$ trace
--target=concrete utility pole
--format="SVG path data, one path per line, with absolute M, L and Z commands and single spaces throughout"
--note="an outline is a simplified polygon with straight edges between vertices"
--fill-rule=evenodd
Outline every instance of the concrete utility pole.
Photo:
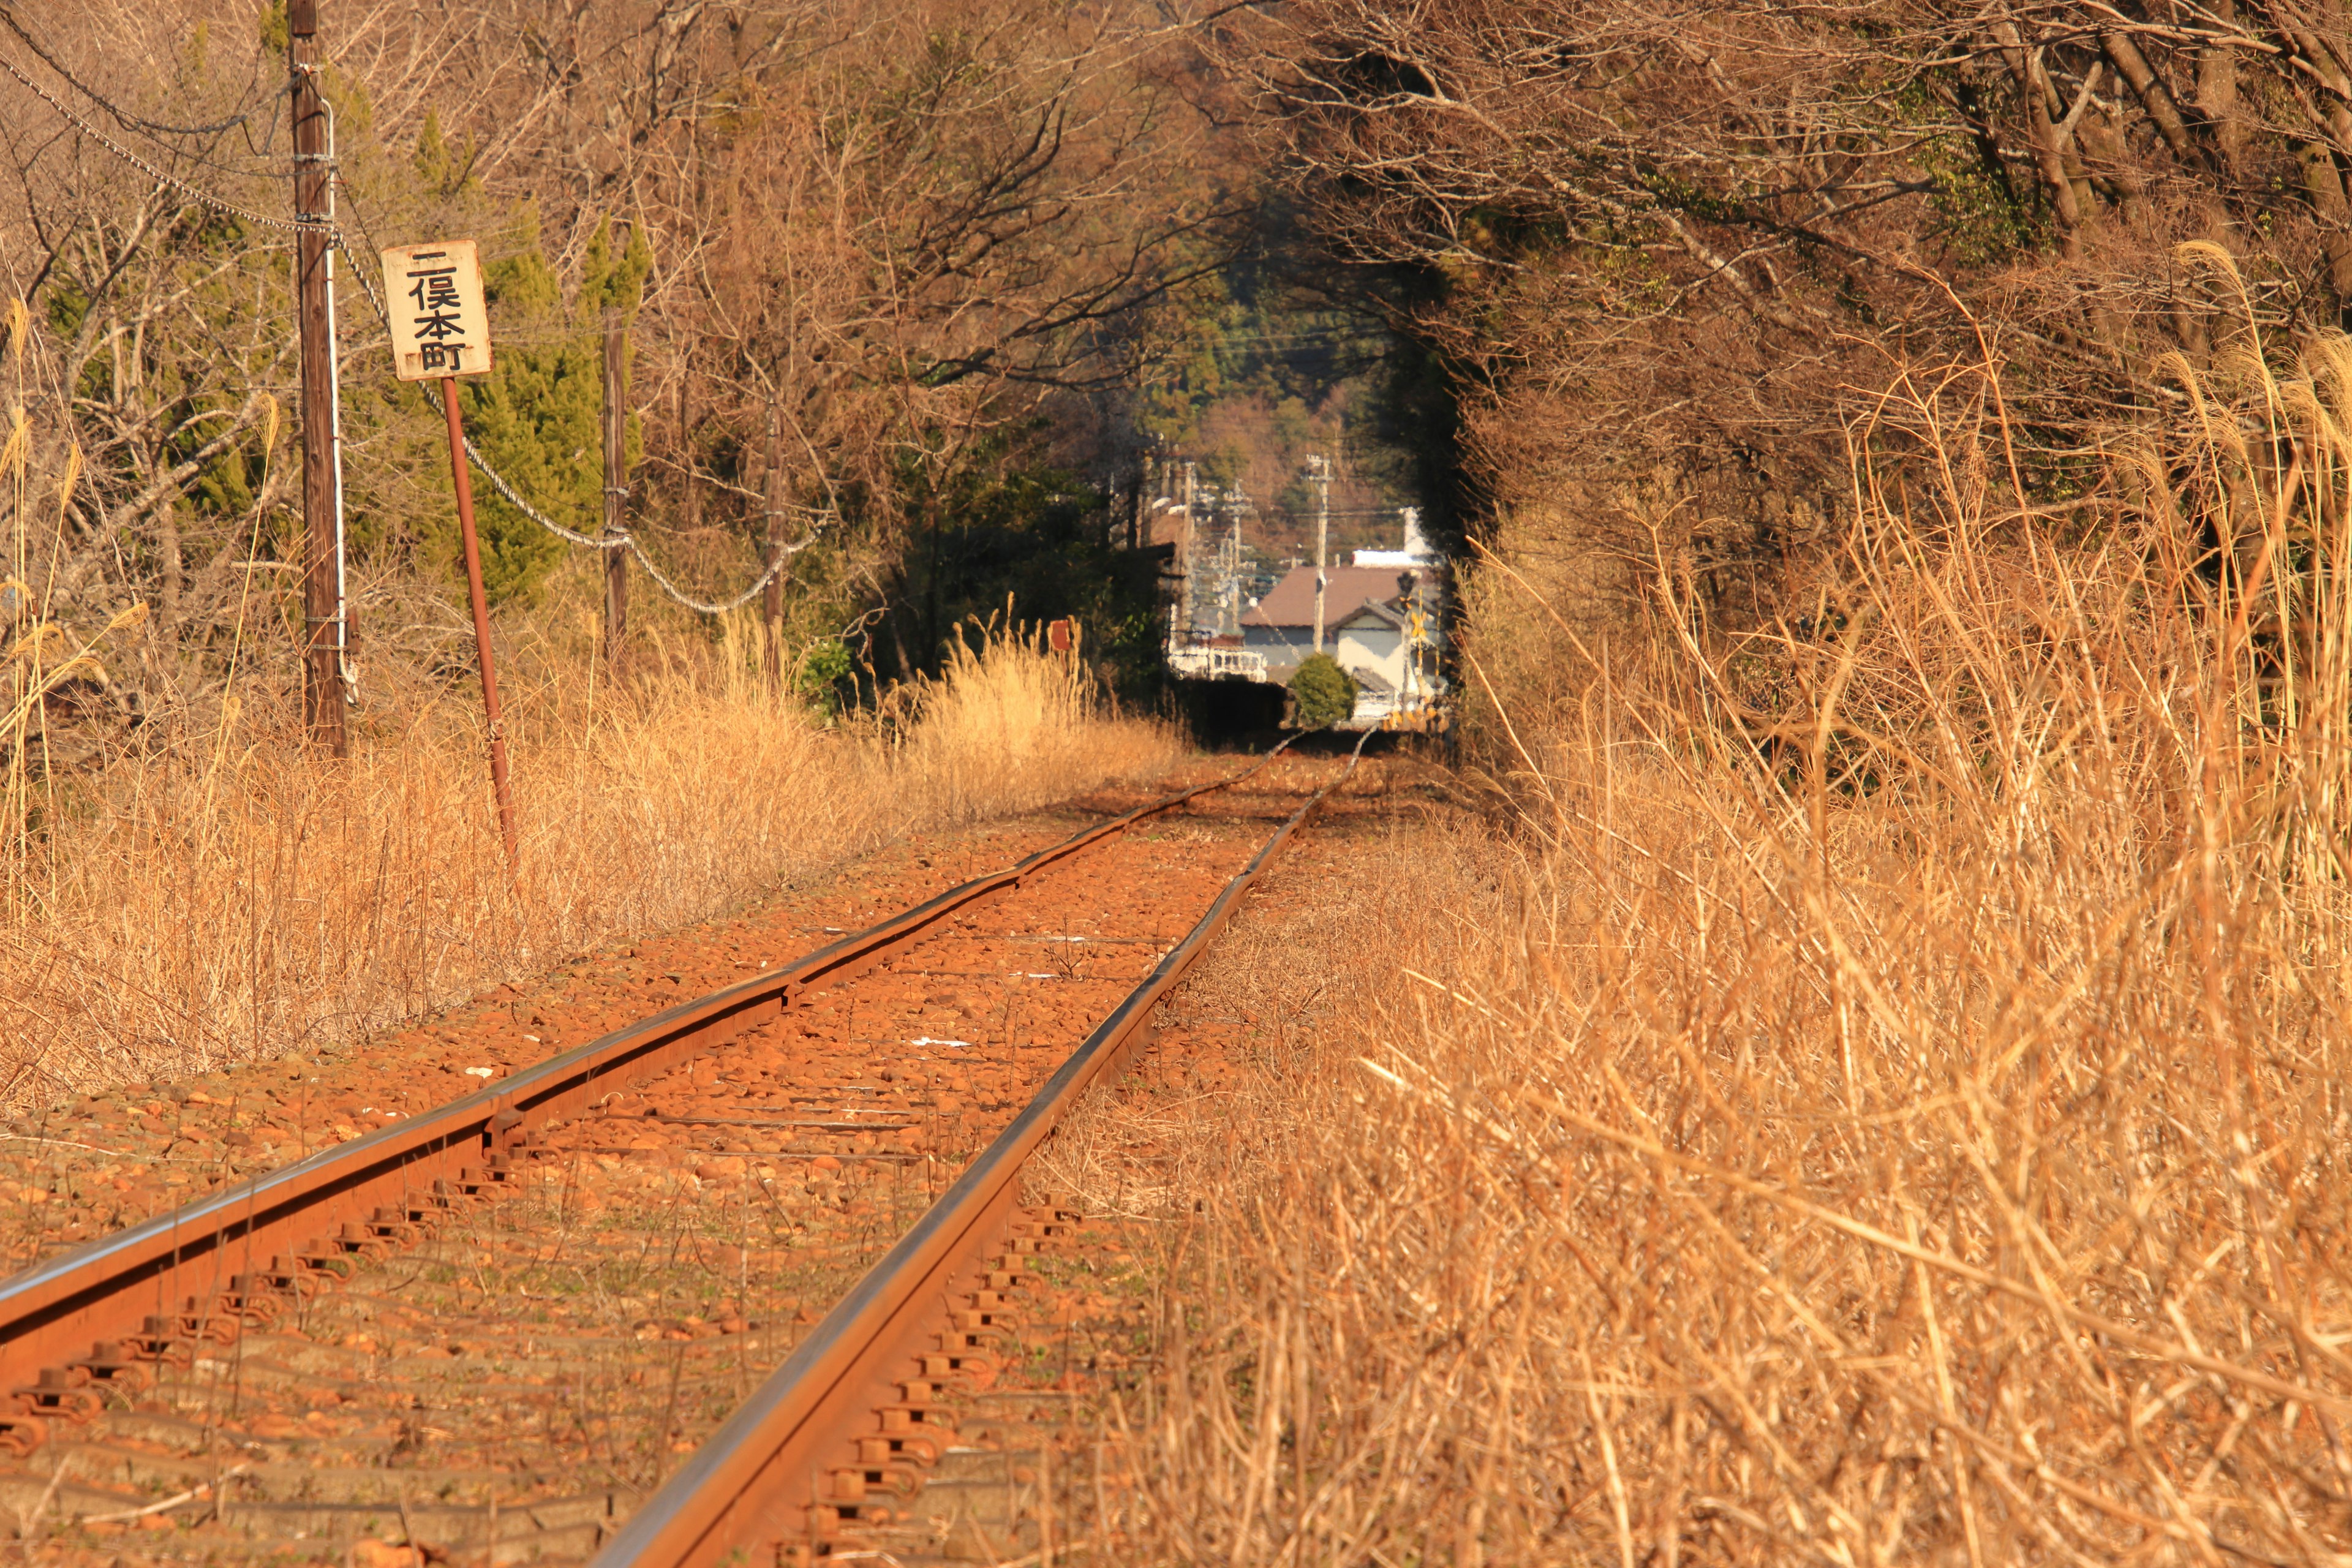
M 604 315 L 603 379 L 604 536 L 610 540 L 625 532 L 625 508 L 628 491 L 625 468 L 625 338 L 618 310 L 607 309 Z M 605 551 L 604 650 L 608 667 L 615 675 L 619 672 L 627 624 L 627 549 L 615 547 Z
M 1323 653 L 1326 630 L 1326 597 L 1328 569 L 1328 500 L 1330 469 L 1328 457 L 1318 455 L 1309 458 L 1309 468 L 1318 488 L 1318 534 L 1313 636 L 1313 653 Z
M 1193 616 L 1192 599 L 1195 589 L 1193 552 L 1195 533 L 1194 518 L 1198 489 L 1196 463 L 1188 459 L 1182 468 L 1182 522 L 1175 553 L 1181 584 L 1177 608 L 1171 615 L 1171 645 L 1189 640 Z
M 766 441 L 764 494 L 766 530 L 770 565 L 773 565 L 784 545 L 784 510 L 782 500 L 782 418 L 780 396 L 772 395 Z M 764 670 L 772 689 L 781 686 L 781 626 L 785 574 L 780 570 L 771 576 L 762 592 L 762 620 L 765 629 Z
M 301 374 L 302 493 L 307 538 L 304 586 L 304 718 L 308 740 L 339 758 L 348 755 L 341 561 L 339 461 L 331 299 L 330 111 L 320 93 L 317 79 L 317 0 L 291 0 L 289 9 L 295 213 L 299 225 L 296 268 L 298 328 Z

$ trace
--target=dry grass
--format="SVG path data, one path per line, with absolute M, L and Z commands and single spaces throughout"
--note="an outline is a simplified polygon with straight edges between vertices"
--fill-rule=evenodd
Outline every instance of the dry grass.
M 1216 1166 L 1173 1266 L 1161 1384 L 1130 1415 L 1138 1482 L 1118 1511 L 1125 1559 L 1209 1563 L 2342 1563 L 2352 1551 L 2352 1341 L 2344 722 L 2352 701 L 2352 343 L 2332 340 L 2282 378 L 2247 353 L 2166 447 L 2116 462 L 2090 501 L 2060 518 L 2002 515 L 2002 432 L 1952 415 L 1969 379 L 1902 388 L 1890 408 L 1951 461 L 1932 493 L 1897 500 L 1858 473 L 1859 526 L 1833 567 L 1820 637 L 1715 639 L 1664 578 L 1648 643 L 1580 707 L 1507 712 L 1520 816 L 1506 833 L 1423 842 L 1412 860 L 1442 910 L 1400 950 L 1389 910 L 1367 902 L 1350 935 L 1276 944 L 1292 972 L 1346 952 L 1345 997 L 1287 1070 L 1265 1076 L 1238 1142 L 1221 1109 L 1189 1157 Z M 2217 518 L 2237 565 L 2200 565 L 2200 530 Z M 1322 975 L 1292 973 L 1274 987 L 1303 997 Z
M 898 835 L 1028 809 L 1105 782 L 1163 769 L 1177 749 L 1162 726 L 1107 717 L 1080 663 L 1040 650 L 1033 633 L 1001 626 L 974 640 L 944 680 L 908 698 L 890 724 L 822 726 L 797 702 L 778 700 L 751 675 L 752 658 L 709 659 L 702 677 L 647 679 L 614 695 L 583 658 L 514 681 L 508 721 L 523 841 L 520 877 L 510 886 L 490 818 L 478 710 L 463 684 L 422 705 L 405 732 L 373 738 L 343 766 L 309 758 L 267 723 L 229 715 L 207 745 L 87 782 L 47 834 L 19 834 L 0 935 L 0 1041 L 5 1041 L 5 1098 L 18 1104 L 73 1087 L 352 1042 L 375 1027 L 618 936 L 702 920 Z
M 1067 792 L 1066 779 L 1099 776 L 1097 754 L 1108 733 L 1097 719 L 1102 696 L 1076 647 L 1064 658 L 1043 652 L 1042 632 L 1020 630 L 1007 615 L 967 626 L 947 642 L 947 667 L 941 679 L 919 679 L 884 717 L 898 738 L 895 756 L 896 785 L 921 800 L 928 820 L 967 821 L 1040 804 Z M 1130 727 L 1130 743 L 1148 736 L 1160 744 L 1147 754 L 1164 760 L 1166 737 L 1155 730 Z M 1114 756 L 1110 766 L 1132 770 L 1133 762 Z

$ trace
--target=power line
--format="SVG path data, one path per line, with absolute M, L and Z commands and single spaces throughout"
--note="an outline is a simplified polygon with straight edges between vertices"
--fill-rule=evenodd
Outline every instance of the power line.
M 1280 333 L 1258 333 L 1208 336 L 1206 340 L 1217 346 L 1263 346 L 1272 344 L 1307 344 L 1391 341 L 1394 334 L 1380 330 L 1335 330 L 1331 331 L 1306 331 Z
M 250 121 L 254 110 L 207 125 L 189 127 L 173 126 L 144 119 L 117 106 L 80 80 L 23 25 L 9 7 L 0 4 L 0 23 L 4 23 L 46 64 L 77 90 L 100 106 L 126 130 L 136 129 L 158 135 L 199 136 L 216 134 Z
M 327 226 L 321 221 L 276 218 L 241 207 L 181 177 L 163 170 L 136 153 L 121 145 L 27 75 L 15 61 L 0 55 L 0 67 L 107 151 L 163 185 L 173 188 L 200 204 L 230 216 L 273 229 L 295 233 Z
M 766 568 L 755 581 L 733 597 L 718 602 L 695 599 L 660 570 L 635 540 L 634 532 L 624 531 L 603 537 L 587 535 L 560 524 L 533 507 L 486 460 L 469 436 L 463 439 L 467 459 L 488 479 L 497 492 L 528 520 L 553 534 L 577 545 L 599 551 L 626 549 L 659 589 L 680 606 L 706 615 L 721 615 L 740 607 L 768 586 L 789 560 L 814 543 L 824 525 L 820 523 L 797 542 L 777 547 Z M 352 271 L 371 306 L 388 332 L 390 326 L 387 310 L 363 265 L 337 228 L 332 241 L 352 263 Z M 419 389 L 437 413 L 442 410 L 438 393 L 420 383 Z M 370 247 L 375 247 L 363 217 L 357 218 Z
M 0 56 L 0 67 L 101 147 L 158 182 L 212 209 L 273 229 L 295 233 L 323 228 L 330 244 L 345 255 L 373 311 L 389 332 L 389 316 L 359 257 L 352 251 L 341 226 L 323 217 L 277 218 L 246 209 L 161 168 L 115 141 L 60 100 L 5 56 Z M 768 586 L 788 561 L 814 542 L 824 525 L 820 523 L 800 541 L 776 548 L 763 573 L 741 593 L 723 601 L 697 600 L 667 577 L 627 531 L 604 539 L 565 528 L 532 506 L 491 466 L 468 437 L 464 443 L 467 457 L 502 497 L 530 522 L 575 545 L 602 551 L 626 549 L 665 595 L 687 609 L 708 615 L 722 615 L 740 607 Z M 24 31 L 5 7 L 0 5 L 0 16 L 46 60 L 48 56 Z M 424 389 L 426 400 L 439 412 L 439 400 L 430 389 Z M 373 246 L 363 218 L 359 219 L 363 236 Z

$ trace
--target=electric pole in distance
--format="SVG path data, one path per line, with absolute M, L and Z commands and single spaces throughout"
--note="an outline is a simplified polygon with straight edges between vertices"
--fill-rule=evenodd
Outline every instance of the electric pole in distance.
M 1329 458 L 1317 454 L 1308 459 L 1309 468 L 1318 488 L 1318 536 L 1313 630 L 1313 653 L 1323 653 L 1326 631 L 1326 595 L 1328 571 L 1328 497 L 1330 475 Z
M 318 82 L 318 0 L 291 0 L 289 8 L 295 216 L 299 225 L 295 276 L 301 379 L 302 496 L 307 537 L 304 586 L 304 710 L 307 738 L 337 757 L 348 756 L 346 698 L 342 679 L 342 607 L 340 602 L 335 387 L 330 291 L 331 158 L 328 148 L 329 115 Z

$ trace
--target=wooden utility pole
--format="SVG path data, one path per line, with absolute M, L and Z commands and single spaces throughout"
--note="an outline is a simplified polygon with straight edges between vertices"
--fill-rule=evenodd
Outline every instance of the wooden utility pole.
M 772 395 L 766 440 L 764 497 L 768 561 L 773 570 L 785 545 L 782 492 L 782 420 L 780 398 Z M 770 577 L 762 592 L 762 622 L 765 635 L 764 659 L 766 675 L 772 689 L 781 687 L 781 645 L 784 573 L 777 568 Z
M 609 541 L 625 531 L 625 507 L 628 492 L 625 468 L 625 339 L 619 310 L 608 308 L 604 314 L 603 366 L 604 534 Z M 605 550 L 604 652 L 610 670 L 619 673 L 627 627 L 627 549 L 616 546 Z
M 1318 455 L 1308 459 L 1318 488 L 1318 534 L 1313 634 L 1313 652 L 1323 653 L 1326 630 L 1326 597 L 1328 567 L 1328 499 L 1330 470 L 1328 458 Z
M 700 496 L 694 454 L 693 422 L 690 402 L 690 363 L 691 345 L 689 342 L 688 364 L 681 367 L 677 400 L 678 437 L 682 457 L 684 528 L 689 535 L 698 530 L 700 521 Z
M 304 592 L 304 718 L 308 740 L 338 758 L 348 755 L 340 579 L 334 354 L 331 315 L 329 113 L 317 82 L 317 0 L 291 0 L 289 10 L 295 213 L 299 225 L 295 276 L 301 380 L 302 497 L 306 531 Z

